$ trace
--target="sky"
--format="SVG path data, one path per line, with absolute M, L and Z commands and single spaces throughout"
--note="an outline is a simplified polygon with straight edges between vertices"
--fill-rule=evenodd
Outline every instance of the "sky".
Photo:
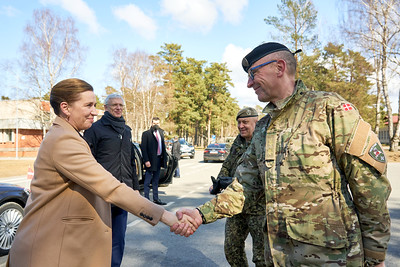
M 198 60 L 206 60 L 209 64 L 213 62 L 225 62 L 231 71 L 230 75 L 234 86 L 229 88 L 232 97 L 236 98 L 240 107 L 257 105 L 264 106 L 265 104 L 258 101 L 253 89 L 246 88 L 247 76 L 241 66 L 241 59 L 255 47 L 264 42 L 275 41 L 270 34 L 275 30 L 263 21 L 267 16 L 279 16 L 277 5 L 282 4 L 280 0 L 117 0 L 110 1 L 98 0 L 0 0 L 0 33 L 2 41 L 0 45 L 0 62 L 15 62 L 20 56 L 20 49 L 24 36 L 24 27 L 33 20 L 33 10 L 47 8 L 64 18 L 69 16 L 74 19 L 81 45 L 88 48 L 85 61 L 76 77 L 88 81 L 94 88 L 101 100 L 105 93 L 104 87 L 109 86 L 119 87 L 111 79 L 109 74 L 113 51 L 120 48 L 126 48 L 128 52 L 143 51 L 149 54 L 156 54 L 165 43 L 175 43 L 181 45 L 184 57 L 192 57 Z M 322 45 L 329 41 L 335 41 L 338 30 L 338 9 L 336 0 L 318 0 L 313 2 L 318 14 L 317 30 Z M 1 86 L 1 94 L 15 99 L 16 92 L 14 88 Z M 0 77 L 3 81 L 9 79 L 4 72 Z

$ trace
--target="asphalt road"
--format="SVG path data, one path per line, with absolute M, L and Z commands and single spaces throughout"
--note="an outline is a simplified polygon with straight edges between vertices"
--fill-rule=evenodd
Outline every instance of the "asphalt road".
M 225 259 L 223 246 L 224 238 L 224 230 L 225 218 L 209 225 L 202 225 L 193 236 L 187 238 L 175 235 L 169 232 L 169 228 L 161 223 L 153 227 L 133 215 L 129 215 L 126 239 L 126 247 L 122 267 L 136 267 L 147 266 L 156 267 L 197 266 L 229 266 Z M 218 173 L 222 163 L 202 163 L 202 152 L 197 152 L 195 159 L 184 159 L 180 160 L 181 178 L 175 179 L 171 185 L 159 188 L 161 200 L 168 203 L 166 209 L 174 212 L 181 207 L 195 207 L 212 198 L 207 189 L 211 185 L 210 176 Z M 388 203 L 392 220 L 392 233 L 385 266 L 400 266 L 400 182 L 399 178 L 400 170 L 400 163 L 389 163 L 388 176 L 392 185 L 392 192 Z M 29 184 L 25 177 L 14 177 L 1 180 L 18 184 L 25 186 Z M 251 261 L 251 237 L 246 240 L 246 252 L 249 260 L 250 266 L 254 266 Z M 5 266 L 6 257 L 0 257 L 0 267 Z

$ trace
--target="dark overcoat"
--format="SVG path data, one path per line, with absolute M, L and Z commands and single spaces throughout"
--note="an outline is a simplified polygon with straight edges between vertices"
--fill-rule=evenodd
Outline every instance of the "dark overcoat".
M 120 181 L 137 190 L 139 190 L 139 185 L 136 173 L 136 169 L 133 144 L 131 140 L 131 128 L 126 125 L 123 131 L 113 126 L 113 125 L 107 117 L 104 116 L 96 122 L 88 129 L 84 133 L 84 137 L 91 149 L 93 155 L 99 163 L 115 177 Z

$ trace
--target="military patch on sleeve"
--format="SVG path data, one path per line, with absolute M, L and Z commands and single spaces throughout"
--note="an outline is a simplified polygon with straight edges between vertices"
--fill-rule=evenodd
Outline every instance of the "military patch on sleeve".
M 386 171 L 386 157 L 383 150 L 378 138 L 376 134 L 371 130 L 371 126 L 366 122 L 361 119 L 355 128 L 350 141 L 350 145 L 345 150 L 345 152 L 355 156 L 366 162 L 377 170 L 382 174 Z
M 354 109 L 352 105 L 348 103 L 344 103 L 346 104 L 342 104 L 342 107 L 344 111 L 349 111 Z
M 369 155 L 374 159 L 379 162 L 383 163 L 386 162 L 385 155 L 383 151 L 383 150 L 379 144 L 380 143 L 376 143 L 372 145 L 369 151 Z

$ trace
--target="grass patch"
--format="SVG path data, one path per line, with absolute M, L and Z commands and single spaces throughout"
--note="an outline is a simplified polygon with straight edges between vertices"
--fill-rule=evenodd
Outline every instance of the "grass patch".
M 8 177 L 13 176 L 27 175 L 28 169 L 30 166 L 33 170 L 33 167 L 34 159 L 28 159 L 30 160 L 24 159 L 8 159 L 6 160 L 0 159 L 0 178 Z

